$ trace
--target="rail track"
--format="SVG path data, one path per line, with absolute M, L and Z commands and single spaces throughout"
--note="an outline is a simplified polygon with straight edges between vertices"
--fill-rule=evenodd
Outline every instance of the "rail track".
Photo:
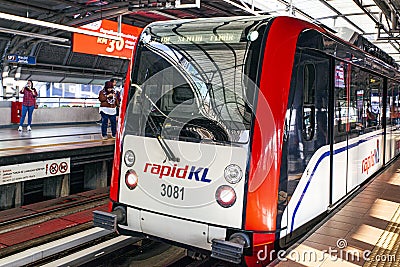
M 108 198 L 105 193 L 104 195 L 99 195 L 94 198 L 81 199 L 53 208 L 48 207 L 42 211 L 34 211 L 32 213 L 7 220 L 0 223 L 0 244 L 4 244 L 7 246 L 0 249 L 0 259 L 30 248 L 56 240 L 93 227 L 90 217 L 92 210 L 105 208 L 105 206 L 108 202 Z M 52 229 L 52 221 L 59 223 L 65 222 L 66 227 L 61 227 L 57 230 Z M 73 216 L 78 213 L 85 219 L 80 218 L 75 222 Z M 40 229 L 41 225 L 43 229 L 41 233 L 31 233 L 35 230 Z M 46 227 L 50 231 L 47 233 L 45 232 Z

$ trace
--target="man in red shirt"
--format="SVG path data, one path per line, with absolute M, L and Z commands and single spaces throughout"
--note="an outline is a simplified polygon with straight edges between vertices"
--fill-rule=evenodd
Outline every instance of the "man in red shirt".
M 19 92 L 24 95 L 23 97 L 22 108 L 22 112 L 19 126 L 18 131 L 22 131 L 22 127 L 25 120 L 26 114 L 28 111 L 28 122 L 27 131 L 31 131 L 32 116 L 36 103 L 37 92 L 35 88 L 33 88 L 33 82 L 30 80 L 28 80 L 27 85 Z

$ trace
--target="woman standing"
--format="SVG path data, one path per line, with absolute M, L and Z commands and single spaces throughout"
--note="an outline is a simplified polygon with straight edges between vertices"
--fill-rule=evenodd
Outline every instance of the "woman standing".
M 37 92 L 35 88 L 33 88 L 33 82 L 30 80 L 28 80 L 27 85 L 19 92 L 25 96 L 23 96 L 22 109 L 22 113 L 19 126 L 18 131 L 22 131 L 22 127 L 25 120 L 26 114 L 28 111 L 28 121 L 27 130 L 31 132 L 32 115 L 35 108 L 36 102 Z
M 111 81 L 107 81 L 104 88 L 99 93 L 99 101 L 101 102 L 99 110 L 102 118 L 102 124 L 101 128 L 102 132 L 102 138 L 107 140 L 107 133 L 108 119 L 111 123 L 111 128 L 112 138 L 115 138 L 116 132 L 116 108 L 119 104 L 119 101 L 116 95 L 116 93 L 113 87 L 113 83 Z

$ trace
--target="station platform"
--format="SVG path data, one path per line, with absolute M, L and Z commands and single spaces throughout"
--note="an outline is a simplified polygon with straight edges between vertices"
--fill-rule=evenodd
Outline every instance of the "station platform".
M 0 165 L 16 164 L 52 158 L 63 157 L 77 154 L 70 151 L 73 150 L 84 150 L 91 153 L 88 149 L 101 153 L 103 149 L 97 149 L 102 146 L 108 152 L 113 151 L 115 139 L 111 139 L 103 140 L 101 134 L 101 125 L 93 124 L 66 125 L 48 126 L 32 126 L 32 131 L 27 131 L 25 126 L 24 131 L 19 132 L 16 125 L 15 128 L 0 128 Z
M 17 124 L 14 128 L 0 128 L 0 210 L 12 208 L 45 200 L 67 196 L 74 193 L 106 187 L 109 183 L 111 175 L 111 169 L 114 153 L 115 139 L 103 140 L 101 134 L 101 126 L 94 123 L 89 124 L 46 126 L 33 126 L 31 131 L 25 130 L 19 133 Z
M 312 234 L 307 236 L 286 251 L 285 257 L 276 260 L 270 265 L 280 267 L 313 266 L 326 267 L 330 266 L 347 267 L 361 266 L 365 267 L 380 266 L 400 266 L 400 158 L 362 188 L 361 192 L 323 222 L 313 229 Z
M 113 143 L 114 139 L 102 140 L 101 133 L 101 126 L 96 124 L 80 124 L 78 125 L 36 126 L 32 126 L 33 131 L 26 131 L 26 127 L 21 133 L 17 129 L 18 125 L 13 128 L 0 128 L 0 157 L 30 153 L 39 151 L 58 150 L 63 147 L 79 146 L 83 144 L 87 145 L 91 143 L 109 144 Z

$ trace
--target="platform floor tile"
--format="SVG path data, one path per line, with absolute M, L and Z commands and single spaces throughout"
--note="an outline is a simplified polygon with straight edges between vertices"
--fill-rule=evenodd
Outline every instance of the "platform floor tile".
M 373 267 L 378 266 L 382 267 L 391 266 L 400 266 L 400 204 L 395 213 L 388 226 L 385 230 L 380 236 L 378 241 L 370 256 L 368 261 L 364 265 L 364 267 Z

